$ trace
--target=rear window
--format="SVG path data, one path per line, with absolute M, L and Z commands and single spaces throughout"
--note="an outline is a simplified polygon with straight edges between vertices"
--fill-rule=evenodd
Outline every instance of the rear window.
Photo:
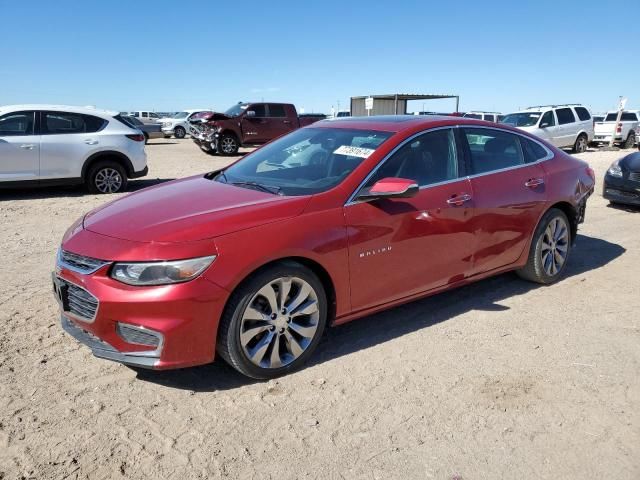
M 575 107 L 575 111 L 581 121 L 586 121 L 590 119 L 591 119 L 591 117 L 587 109 L 583 107 Z
M 556 115 L 558 119 L 558 123 L 561 125 L 575 122 L 575 116 L 570 108 L 560 108 L 556 110 Z
M 89 115 L 64 112 L 45 112 L 42 112 L 42 121 L 41 134 L 67 134 L 90 133 L 96 132 L 103 129 L 108 122 L 101 118 Z
M 621 121 L 637 121 L 638 119 L 637 114 L 632 112 L 623 112 L 621 117 Z M 613 113 L 608 113 L 606 117 L 605 121 L 609 122 L 616 121 L 617 119 L 617 112 Z

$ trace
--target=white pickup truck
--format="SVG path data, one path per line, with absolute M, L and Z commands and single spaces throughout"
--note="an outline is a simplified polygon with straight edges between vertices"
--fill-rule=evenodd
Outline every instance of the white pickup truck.
M 624 110 L 622 114 L 620 122 L 616 122 L 618 113 L 617 111 L 611 111 L 606 114 L 604 121 L 595 123 L 594 128 L 594 143 L 609 143 L 613 134 L 614 136 L 614 144 L 618 144 L 624 148 L 633 148 L 640 134 L 640 111 L 634 110 Z

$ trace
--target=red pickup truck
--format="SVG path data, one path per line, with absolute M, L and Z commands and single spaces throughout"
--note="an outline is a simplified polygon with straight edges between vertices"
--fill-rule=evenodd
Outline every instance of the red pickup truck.
M 326 118 L 326 115 L 314 114 L 298 115 L 294 105 L 282 103 L 246 103 L 240 102 L 223 113 L 213 112 L 206 112 L 191 119 L 190 133 L 195 143 L 203 150 L 209 153 L 216 153 L 224 155 L 235 155 L 241 146 L 259 145 L 304 126 Z

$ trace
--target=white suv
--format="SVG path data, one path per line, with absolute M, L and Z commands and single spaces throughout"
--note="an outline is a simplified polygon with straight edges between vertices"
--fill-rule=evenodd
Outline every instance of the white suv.
M 129 126 L 126 122 L 122 121 L 117 113 L 88 108 L 48 105 L 16 105 L 12 106 L 0 106 L 0 187 L 62 185 L 85 184 L 91 193 L 113 193 L 125 190 L 128 178 L 144 177 L 148 171 L 144 146 L 145 138 L 142 132 Z
M 190 109 L 184 111 L 178 112 L 171 117 L 163 118 L 158 121 L 162 124 L 162 131 L 167 137 L 174 136 L 177 138 L 184 138 L 189 131 L 189 119 L 196 114 L 203 112 L 210 111 L 209 109 Z
M 508 114 L 502 119 L 502 123 L 508 124 L 533 134 L 560 148 L 572 148 L 574 152 L 579 153 L 586 151 L 589 144 L 594 139 L 594 129 L 592 117 L 588 109 L 578 104 L 569 104 L 565 105 L 555 105 L 531 107 L 523 111 Z

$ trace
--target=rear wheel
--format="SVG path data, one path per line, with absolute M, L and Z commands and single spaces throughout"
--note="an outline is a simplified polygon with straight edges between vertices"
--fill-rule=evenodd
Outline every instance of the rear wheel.
M 218 140 L 218 153 L 225 155 L 236 155 L 239 149 L 239 143 L 237 139 L 234 135 L 230 134 L 223 134 Z
M 568 219 L 564 212 L 553 207 L 544 215 L 535 231 L 531 246 L 527 265 L 517 272 L 520 277 L 533 282 L 544 284 L 551 284 L 558 280 L 564 271 L 571 247 L 571 231 Z
M 87 188 L 91 193 L 100 194 L 117 193 L 125 190 L 127 185 L 127 178 L 125 170 L 119 163 L 112 161 L 100 161 L 92 166 L 89 171 L 85 181 Z
M 583 153 L 587 150 L 588 146 L 588 140 L 586 135 L 582 134 L 580 134 L 577 138 L 573 148 L 574 153 Z
M 325 327 L 327 314 L 326 294 L 321 282 L 311 270 L 295 262 L 286 262 L 260 272 L 250 278 L 234 292 L 225 310 L 219 328 L 217 351 L 229 364 L 246 376 L 258 379 L 269 379 L 288 373 L 302 366 L 316 348 Z
M 181 139 L 185 137 L 186 135 L 186 130 L 182 127 L 179 126 L 174 129 L 174 134 L 175 138 Z
M 623 145 L 623 148 L 628 149 L 633 148 L 636 140 L 634 132 L 630 132 L 626 140 Z

